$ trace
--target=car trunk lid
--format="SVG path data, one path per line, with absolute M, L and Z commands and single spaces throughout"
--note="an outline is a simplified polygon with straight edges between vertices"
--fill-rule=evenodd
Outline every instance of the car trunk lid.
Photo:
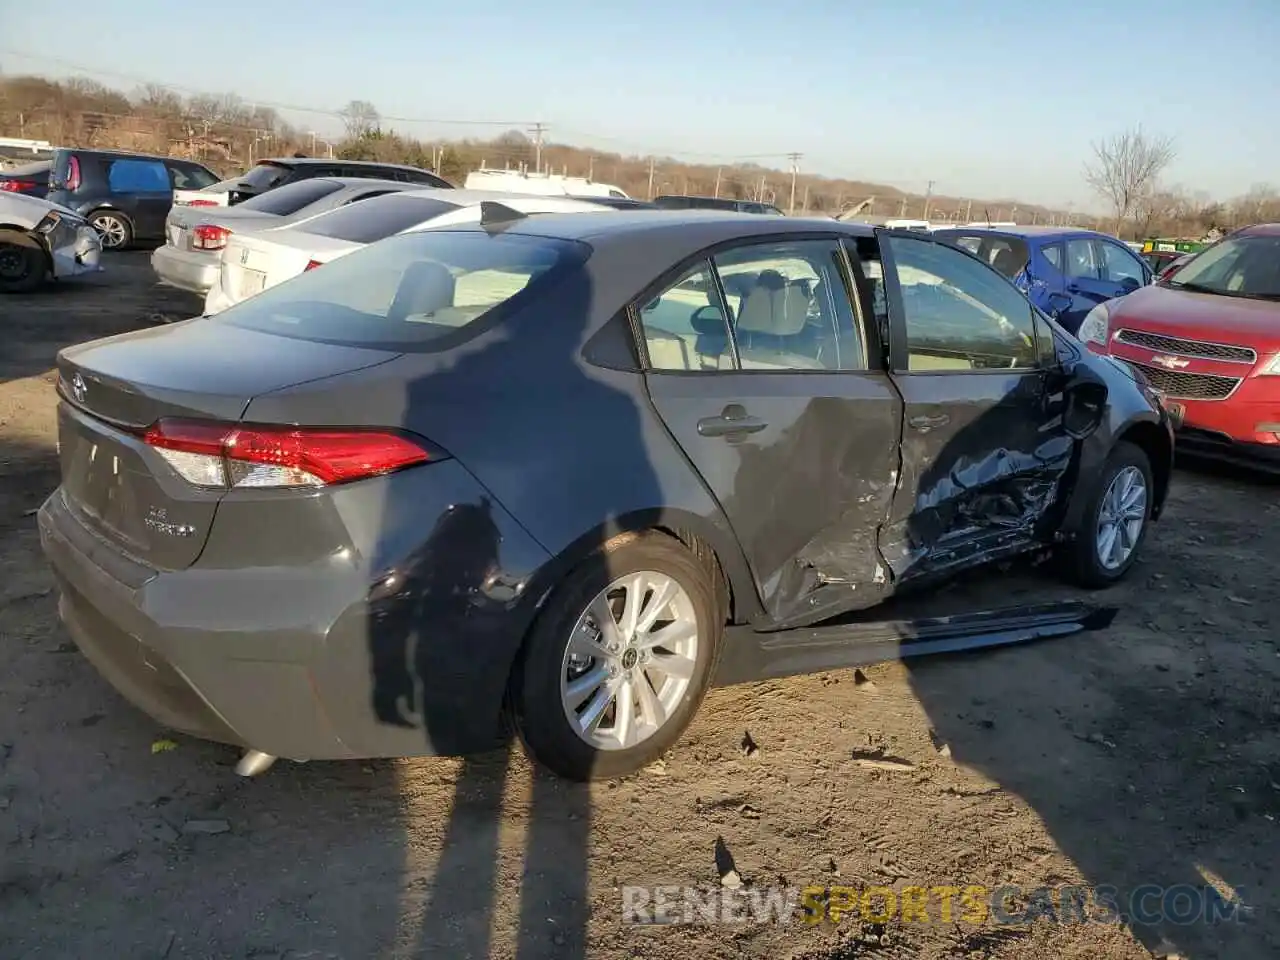
M 252 234 L 231 234 L 222 255 L 219 281 L 223 291 L 233 303 L 238 303 L 264 290 L 305 272 L 312 262 L 324 262 L 359 248 L 360 244 L 283 228 L 278 231 L 268 231 Z
M 233 231 L 240 225 L 250 225 L 259 229 L 267 223 L 279 219 L 274 214 L 240 208 L 220 208 L 215 211 L 200 207 L 184 207 L 174 206 L 166 217 L 165 243 L 181 250 L 191 249 L 192 232 L 195 227 L 204 224 L 216 224 L 224 226 Z
M 85 526 L 137 560 L 157 569 L 181 569 L 193 563 L 201 553 L 224 488 L 196 486 L 183 478 L 158 451 L 143 441 L 146 429 L 161 418 L 187 418 L 235 423 L 256 395 L 388 362 L 398 353 L 294 340 L 198 319 L 159 329 L 139 331 L 62 350 L 58 355 L 59 437 L 63 497 Z

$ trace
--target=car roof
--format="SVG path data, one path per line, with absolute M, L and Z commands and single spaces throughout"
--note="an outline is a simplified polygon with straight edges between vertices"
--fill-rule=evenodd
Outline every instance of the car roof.
M 1280 223 L 1260 223 L 1239 229 L 1232 235 L 1237 236 L 1280 236 Z
M 411 190 L 403 192 L 417 192 L 406 182 L 380 178 L 328 176 L 324 177 L 311 178 L 297 183 L 324 182 L 336 183 L 343 187 L 351 187 L 355 186 L 368 187 L 392 186 L 402 188 L 410 186 Z M 456 191 L 448 191 L 452 193 Z
M 1021 225 L 1009 227 L 969 227 L 958 225 L 939 230 L 934 233 L 954 233 L 968 235 L 1012 236 L 1024 239 L 1039 238 L 1056 238 L 1110 236 L 1099 232 L 1082 228 L 1041 225 Z
M 279 166 L 296 167 L 322 165 L 332 166 L 337 165 L 349 167 L 365 167 L 405 170 L 423 173 L 432 173 L 428 170 L 403 164 L 387 163 L 378 161 L 348 160 L 335 158 L 291 157 L 278 157 L 274 158 L 263 158 L 255 162 L 255 165 L 270 164 Z
M 464 206 L 491 201 L 500 203 L 504 200 L 515 199 L 561 200 L 588 203 L 605 200 L 608 198 L 577 197 L 555 194 L 525 194 L 510 190 L 484 190 L 413 186 L 410 190 L 402 191 L 399 195 L 403 197 L 416 197 L 437 198 L 457 205 Z
M 166 161 L 173 162 L 188 163 L 208 169 L 202 162 L 193 159 L 154 154 L 136 151 L 96 148 L 62 147 L 58 151 L 83 156 L 103 156 Z
M 874 236 L 874 229 L 867 224 L 842 222 L 816 218 L 764 218 L 751 214 L 705 210 L 617 210 L 607 217 L 590 214 L 542 214 L 530 215 L 506 227 L 504 232 L 557 239 L 585 241 L 595 245 L 615 239 L 644 237 L 649 240 L 659 241 L 666 237 L 694 237 L 701 246 L 739 239 L 816 232 L 854 236 Z M 470 229 L 484 229 L 478 225 Z

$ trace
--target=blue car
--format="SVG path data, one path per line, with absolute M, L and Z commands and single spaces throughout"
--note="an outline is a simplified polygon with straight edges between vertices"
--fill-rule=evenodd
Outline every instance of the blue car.
M 1039 309 L 1056 319 L 1060 325 L 1074 334 L 1090 310 L 1099 303 L 1125 295 L 1152 282 L 1153 271 L 1136 253 L 1114 237 L 1093 231 L 1056 227 L 1015 226 L 995 228 L 959 228 L 936 231 L 934 235 L 974 254 L 1011 279 Z

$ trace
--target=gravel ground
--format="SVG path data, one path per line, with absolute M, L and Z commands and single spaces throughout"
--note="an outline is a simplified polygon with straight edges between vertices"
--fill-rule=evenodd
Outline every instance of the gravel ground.
M 1180 468 L 1169 511 L 1130 580 L 1106 596 L 1121 609 L 1113 626 L 1096 633 L 994 652 L 713 691 L 691 730 L 665 761 L 623 782 L 579 788 L 536 774 L 518 753 L 465 760 L 284 764 L 252 782 L 233 777 L 231 749 L 175 737 L 176 749 L 152 751 L 167 734 L 117 696 L 78 653 L 59 625 L 32 513 L 57 482 L 51 364 L 57 347 L 196 312 L 199 303 L 151 284 L 146 253 L 107 256 L 105 274 L 0 302 L 0 915 L 0 955 L 7 957 L 251 958 L 488 957 L 849 957 L 1138 958 L 1154 955 L 1245 960 L 1280 956 L 1276 864 L 1280 862 L 1280 648 L 1270 615 L 1280 576 L 1280 520 L 1275 481 L 1227 470 Z M 946 923 L 931 900 L 928 923 L 847 917 L 839 924 L 741 922 L 645 927 L 622 923 L 623 886 L 669 884 L 731 889 L 736 879 L 758 895 L 766 885 L 1113 885 L 1124 894 L 1146 884 L 1210 886 L 1247 906 L 1239 919 L 1218 923 L 977 923 L 958 912 Z M 966 579 L 948 592 L 974 606 L 1069 595 L 1045 574 L 1012 570 Z

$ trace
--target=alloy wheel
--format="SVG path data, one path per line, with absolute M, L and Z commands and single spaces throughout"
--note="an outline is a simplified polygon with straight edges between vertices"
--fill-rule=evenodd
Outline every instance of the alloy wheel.
M 124 244 L 127 234 L 125 224 L 117 217 L 109 215 L 94 217 L 93 224 L 100 234 L 103 246 L 110 249 L 118 248 Z
M 1103 568 L 1112 571 L 1120 568 L 1129 560 L 1139 541 L 1146 519 L 1148 494 L 1146 480 L 1141 470 L 1131 465 L 1125 467 L 1116 474 L 1104 493 L 1100 504 L 1096 538 L 1097 557 Z
M 699 645 L 699 626 L 695 607 L 687 591 L 673 577 L 653 571 L 642 571 L 617 578 L 596 596 L 580 616 L 567 642 L 561 668 L 561 699 L 565 714 L 577 736 L 599 750 L 621 750 L 636 746 L 660 730 L 682 702 L 695 671 Z

